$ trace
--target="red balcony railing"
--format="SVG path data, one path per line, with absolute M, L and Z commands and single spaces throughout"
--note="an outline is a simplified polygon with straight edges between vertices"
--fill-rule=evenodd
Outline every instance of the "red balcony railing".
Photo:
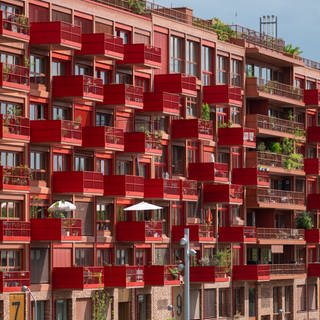
M 307 208 L 309 211 L 313 210 L 317 211 L 320 210 L 320 193 L 310 193 L 312 194 L 308 194 L 307 199 Z
M 140 153 L 144 153 L 154 155 L 158 155 L 158 156 L 162 155 L 162 146 L 161 144 L 162 140 L 162 136 L 154 133 L 144 132 L 125 132 L 124 135 L 124 142 L 125 140 L 124 151 L 127 152 Z
M 31 219 L 31 237 L 32 241 L 78 241 L 82 239 L 82 224 L 81 219 L 63 218 L 44 218 L 42 219 Z
M 63 171 L 59 172 L 54 172 L 52 179 L 52 193 L 77 193 L 84 194 L 103 195 L 104 185 L 103 174 L 99 172 L 87 171 Z
M 180 98 L 178 94 L 171 93 L 165 92 L 145 92 L 144 95 L 144 105 L 143 110 L 144 112 L 157 113 L 161 114 L 178 116 L 180 113 Z
M 219 128 L 218 131 L 218 144 L 222 146 L 242 146 L 246 147 L 255 148 L 256 146 L 256 131 L 255 129 L 239 127 L 233 127 L 229 128 Z
M 31 234 L 30 230 L 30 222 L 20 221 L 0 220 L 0 241 L 24 241 L 29 242 Z
M 31 126 L 31 135 L 30 139 L 32 143 L 58 144 L 74 145 L 81 146 L 82 144 L 82 132 L 81 125 L 75 122 L 67 120 L 34 120 L 30 122 Z
M 239 87 L 231 87 L 227 85 L 213 85 L 211 86 L 204 86 L 203 89 L 203 100 L 205 103 L 214 104 L 230 105 L 235 106 L 241 107 L 242 105 L 242 101 L 241 88 Z
M 124 60 L 118 63 L 125 64 L 133 64 L 138 65 L 143 68 L 159 68 L 161 65 L 161 49 L 153 46 L 148 45 L 141 43 L 137 43 L 133 44 L 124 44 Z
M 8 114 L 0 114 L 0 122 L 1 126 L 0 137 L 2 139 L 7 139 L 28 142 L 30 139 L 30 120 L 27 118 L 12 115 Z
M 320 89 L 311 89 L 307 90 L 304 90 L 304 101 L 307 106 L 311 106 L 318 107 L 320 106 Z
M 140 198 L 144 197 L 144 179 L 143 177 L 128 175 L 112 175 L 108 176 L 104 176 L 104 196 L 119 196 Z
M 54 98 L 60 98 L 67 99 L 65 98 L 73 99 L 77 99 L 93 101 L 102 102 L 104 93 L 103 90 L 103 83 L 102 79 L 89 76 L 85 75 L 72 75 L 68 76 L 54 76 L 52 83 L 52 94 Z
M 289 208 L 299 210 L 305 209 L 305 193 L 301 192 L 287 191 L 271 189 L 261 188 L 254 189 L 247 189 L 247 203 L 248 207 L 253 207 L 257 206 L 262 207 L 279 208 Z
M 233 280 L 238 281 L 236 280 L 243 281 L 269 281 L 270 279 L 270 265 L 265 265 L 260 264 L 256 265 L 234 265 L 232 268 L 232 276 Z
M 119 151 L 124 151 L 124 134 L 122 129 L 106 126 L 101 126 L 87 127 L 87 126 L 82 128 L 82 147 L 88 148 L 108 150 Z
M 227 268 L 218 266 L 192 266 L 190 269 L 190 282 L 203 283 L 225 282 L 229 281 L 229 276 Z
M 263 131 L 274 131 L 276 135 L 283 134 L 304 137 L 305 134 L 304 125 L 305 124 L 301 123 L 269 116 L 258 114 L 250 114 L 246 116 L 246 125 L 251 128 L 257 129 L 263 133 Z M 269 133 L 272 134 L 272 132 Z
M 250 242 L 256 242 L 257 235 L 256 232 L 256 228 L 251 226 L 233 226 L 231 227 L 219 227 L 219 242 L 237 242 L 241 243 Z
M 105 277 L 105 287 L 144 287 L 144 267 L 140 266 L 117 265 L 119 266 L 108 266 L 104 267 Z
M 168 179 L 156 178 L 158 179 L 146 179 L 145 182 L 145 189 L 144 196 L 145 198 L 154 199 L 159 199 L 180 200 L 180 180 Z
M 162 229 L 163 231 L 162 221 L 120 221 L 117 223 L 116 230 L 117 230 L 116 235 L 117 241 L 131 241 L 129 242 L 137 241 L 148 242 L 159 241 L 163 241 L 162 234 L 163 236 Z
M 183 226 L 172 226 L 172 232 L 171 237 L 172 241 L 177 242 L 181 241 L 180 240 L 184 235 L 184 229 L 187 228 L 189 229 L 189 235 L 190 241 L 195 242 L 205 242 L 209 241 L 210 242 L 214 241 L 214 227 L 213 225 L 201 224 L 189 224 L 191 225 Z
M 198 199 L 198 194 L 197 181 L 191 180 L 180 180 L 181 186 L 181 200 L 184 201 L 197 201 Z
M 320 243 L 320 230 L 315 228 L 316 229 L 313 229 L 305 230 L 305 239 L 307 243 Z
M 267 81 L 260 78 L 256 78 L 252 77 L 246 79 L 246 88 L 247 96 L 252 97 L 262 94 L 267 94 L 281 98 L 287 98 L 299 101 L 301 104 L 303 101 L 303 89 L 286 84 L 275 81 Z
M 271 240 L 273 241 L 280 240 L 281 242 L 285 240 L 297 240 L 304 241 L 305 239 L 305 231 L 301 229 L 281 228 L 262 228 L 258 227 L 257 229 L 256 227 L 256 234 L 258 239 L 261 240 Z
M 181 281 L 180 280 L 180 273 L 177 266 L 171 265 L 148 265 L 144 267 L 144 272 L 145 284 L 148 285 L 156 286 L 175 285 L 180 285 Z
M 189 163 L 188 168 L 188 170 L 189 178 L 194 180 L 201 181 L 224 182 L 228 181 L 229 177 L 229 171 L 228 164 L 224 163 L 218 163 L 212 162 L 204 163 L 198 162 L 200 163 Z
M 188 76 L 183 74 L 163 74 L 159 75 L 154 75 L 154 92 L 167 92 L 183 94 L 187 95 L 196 96 L 197 94 L 196 81 L 196 77 L 192 76 Z
M 136 87 L 131 85 L 125 84 L 109 84 L 104 86 L 104 99 L 101 105 L 105 105 L 118 106 L 116 105 L 123 106 L 138 109 L 143 109 L 143 87 Z
M 172 128 L 171 135 L 172 139 L 194 139 L 213 140 L 213 125 L 212 121 L 199 119 L 179 119 L 172 121 Z
M 53 21 L 51 22 L 35 22 L 31 23 L 30 34 L 30 45 L 50 45 L 52 48 L 61 50 L 72 49 L 81 50 L 81 27 L 66 22 L 60 21 Z
M 243 186 L 239 185 L 231 185 L 225 184 L 227 185 L 221 184 L 222 185 L 214 184 L 204 184 L 203 193 L 203 199 L 204 203 L 217 203 L 242 204 L 243 202 Z
M 124 47 L 122 38 L 116 37 L 103 33 L 94 33 L 92 34 L 82 34 L 82 45 L 81 50 L 77 52 L 77 54 L 84 55 L 90 55 L 94 56 L 100 60 L 105 60 L 109 59 L 116 60 L 123 60 L 124 54 Z
M 57 267 L 53 268 L 52 277 L 52 289 L 76 289 L 80 290 L 87 289 L 96 289 L 104 287 L 104 267 L 89 267 Z
M 30 273 L 27 271 L 0 271 L 0 292 L 21 292 L 21 290 L 22 286 L 26 286 L 29 287 L 30 283 Z
M 0 87 L 5 90 L 11 90 L 27 92 L 30 88 L 30 83 L 29 68 L 23 66 L 4 63 L 0 63 Z
M 304 159 L 304 170 L 307 175 L 320 175 L 320 159 L 316 158 L 311 158 L 309 159 Z
M 4 167 L 0 166 L 0 190 L 24 191 L 29 191 L 30 185 L 30 169 L 27 167 Z
M 307 142 L 310 143 L 320 143 L 320 126 L 311 126 L 307 128 Z
M 268 172 L 259 170 L 256 168 L 234 168 L 232 171 L 232 183 L 247 186 L 252 186 L 269 187 L 270 185 L 270 176 Z
M 270 276 L 290 278 L 293 275 L 304 275 L 306 272 L 306 265 L 304 264 L 270 264 Z
M 11 41 L 18 41 L 29 42 L 29 18 L 23 15 L 19 15 L 6 11 L 0 10 L 0 34 L 3 39 L 8 39 Z

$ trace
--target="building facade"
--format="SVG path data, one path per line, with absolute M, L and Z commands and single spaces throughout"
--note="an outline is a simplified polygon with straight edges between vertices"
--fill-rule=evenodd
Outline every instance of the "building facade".
M 37 320 L 87 320 L 104 311 L 108 320 L 144 320 L 183 319 L 183 280 L 177 265 L 184 261 L 183 250 L 179 243 L 185 228 L 189 228 L 191 246 L 197 253 L 191 260 L 191 319 L 255 319 L 264 320 L 319 319 L 319 218 L 320 132 L 318 108 L 320 104 L 320 64 L 286 51 L 284 41 L 239 26 L 217 27 L 217 21 L 196 18 L 190 8 L 167 8 L 141 0 L 53 0 L 1 1 L 0 42 L 0 150 L 1 154 L 0 181 L 1 218 L 0 223 L 0 319 L 34 319 L 37 312 Z M 162 210 L 124 212 L 124 208 L 143 200 L 161 206 Z M 48 207 L 59 199 L 75 203 L 77 209 L 70 212 L 48 212 Z M 30 288 L 37 302 L 21 291 L 22 285 Z

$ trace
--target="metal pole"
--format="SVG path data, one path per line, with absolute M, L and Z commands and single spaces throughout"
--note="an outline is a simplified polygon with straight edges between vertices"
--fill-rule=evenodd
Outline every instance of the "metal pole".
M 185 265 L 184 280 L 184 320 L 190 320 L 190 261 L 189 240 L 189 228 L 185 228 L 184 231 L 184 238 L 186 241 L 186 243 L 184 247 Z
M 22 289 L 23 292 L 28 292 L 32 298 L 34 302 L 34 315 L 35 320 L 38 320 L 37 313 L 37 301 L 29 287 L 25 286 L 23 286 Z

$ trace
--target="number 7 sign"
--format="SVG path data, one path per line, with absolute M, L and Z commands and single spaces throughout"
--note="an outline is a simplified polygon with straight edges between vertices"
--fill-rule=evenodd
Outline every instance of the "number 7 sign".
M 9 299 L 10 307 L 10 320 L 24 320 L 25 312 L 25 295 L 23 294 L 11 294 Z

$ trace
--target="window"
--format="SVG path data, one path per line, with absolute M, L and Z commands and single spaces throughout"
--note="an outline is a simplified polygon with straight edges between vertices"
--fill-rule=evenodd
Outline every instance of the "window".
M 93 264 L 93 249 L 91 248 L 76 248 L 75 251 L 75 264 L 78 266 L 92 266 Z
M 1 151 L 1 166 L 6 167 L 13 167 L 17 166 L 21 164 L 21 158 L 22 158 L 20 153 L 8 151 Z
M 95 73 L 95 77 L 98 78 L 102 79 L 103 84 L 106 84 L 111 83 L 112 79 L 112 71 L 110 70 L 96 69 Z
M 48 248 L 43 248 L 39 247 L 37 248 L 31 248 L 30 251 L 30 261 L 31 267 L 30 265 L 31 275 L 31 284 L 48 283 L 49 281 L 49 256 L 50 252 Z
M 293 287 L 291 286 L 286 286 L 285 289 L 285 312 L 287 313 L 291 313 L 293 309 Z
M 96 170 L 97 172 L 101 172 L 104 175 L 110 175 L 112 172 L 112 160 L 110 159 L 97 159 L 96 162 Z
M 170 66 L 169 71 L 171 72 L 175 72 L 177 73 L 182 72 L 182 39 L 174 36 L 171 36 L 170 39 Z
M 129 254 L 128 249 L 117 249 L 116 252 L 116 264 L 118 265 L 122 265 L 129 264 Z
M 147 263 L 147 255 L 145 249 L 136 249 L 135 254 L 135 265 L 142 266 L 146 265 Z
M 216 78 L 217 84 L 226 84 L 228 83 L 227 74 L 227 57 L 222 56 L 218 55 L 217 58 L 217 80 Z
M 187 157 L 188 163 L 193 163 L 197 161 L 198 150 L 198 146 L 197 142 L 192 141 L 188 141 L 187 144 Z
M 231 62 L 232 67 L 231 78 L 231 83 L 233 86 L 240 87 L 242 86 L 241 81 L 241 66 L 242 62 L 238 60 L 234 59 L 233 58 Z
M 55 120 L 62 120 L 69 119 L 69 108 L 62 107 L 60 106 L 53 106 L 53 110 L 52 119 Z
M 186 116 L 195 117 L 197 116 L 197 99 L 194 97 L 186 97 L 185 100 L 186 112 Z
M 1 207 L 1 218 L 10 219 L 14 218 L 17 219 L 21 219 L 22 217 L 22 203 L 19 201 L 0 201 Z
M 195 42 L 191 41 L 187 41 L 186 46 L 186 74 L 190 75 L 197 76 L 197 72 L 198 48 L 198 44 Z
M 9 17 L 10 15 L 11 14 L 18 15 L 22 14 L 22 8 L 17 6 L 12 5 L 7 3 L 3 3 L 2 1 L 1 5 L 2 17 L 5 18 Z
M 308 309 L 311 310 L 316 310 L 317 308 L 317 296 L 318 298 L 317 291 L 317 284 L 308 284 Z
M 165 265 L 169 264 L 169 249 L 167 248 L 155 248 L 155 264 L 158 265 Z
M 3 267 L 10 270 L 20 270 L 21 266 L 21 259 L 22 251 L 20 250 L 7 250 L 3 249 L 5 250 L 0 250 L 1 262 L 1 267 Z
M 213 80 L 212 63 L 212 48 L 206 47 L 207 46 L 202 46 L 201 52 L 202 56 L 202 68 L 201 66 L 202 72 L 202 85 L 206 86 L 211 85 L 213 84 Z
M 97 249 L 97 266 L 104 266 L 108 265 L 112 263 L 112 249 L 108 248 L 103 248 L 105 249 Z
M 12 65 L 19 65 L 20 63 L 20 57 L 16 55 L 10 54 L 12 53 L 1 52 L 0 56 L 1 62 L 2 63 L 4 63 Z
M 150 91 L 150 79 L 142 77 L 139 77 L 135 76 L 135 85 L 138 87 L 142 87 L 143 89 L 143 91 Z
M 131 41 L 131 33 L 129 31 L 125 30 L 116 29 L 115 32 L 115 36 L 122 39 L 123 40 L 123 44 L 129 44 Z
M 18 104 L 5 101 L 1 101 L 1 114 L 7 114 L 11 115 L 20 116 L 22 115 L 22 110 L 23 108 L 21 104 Z
M 231 315 L 230 308 L 231 308 L 230 299 L 230 289 L 219 289 L 219 316 L 223 317 L 227 317 Z
M 67 156 L 63 154 L 54 154 L 53 157 L 53 171 L 66 171 L 67 169 L 67 165 L 66 160 L 67 162 Z
M 37 319 L 34 320 L 43 320 L 45 319 L 46 301 L 39 301 L 38 299 L 36 304 L 37 310 Z M 32 300 L 31 306 L 32 310 L 32 314 L 31 319 L 33 319 L 34 312 L 35 304 Z
M 55 320 L 68 320 L 68 300 L 56 300 L 55 303 Z
M 116 74 L 116 79 L 115 79 L 117 84 L 132 84 L 132 76 L 131 74 L 119 71 L 117 71 Z
M 207 289 L 205 290 L 204 291 L 204 317 L 205 319 L 209 319 L 216 318 L 216 289 Z
M 174 146 L 176 145 L 172 146 L 172 173 L 175 174 L 182 174 L 184 173 L 185 159 L 185 148 L 182 146 Z
M 240 108 L 236 107 L 230 107 L 230 120 L 232 123 L 233 124 L 241 124 Z
M 226 124 L 227 122 L 227 111 L 226 113 L 225 109 L 221 108 L 216 108 L 216 119 L 218 127 L 219 127 L 223 124 Z
M 45 105 L 40 103 L 30 103 L 30 120 L 40 120 L 45 119 Z
M 234 297 L 233 295 L 234 303 L 234 309 L 233 311 L 234 315 L 244 315 L 244 287 L 239 287 L 241 288 L 234 288 Z
M 255 317 L 256 315 L 256 289 L 252 287 L 250 287 L 249 290 L 249 317 Z
M 40 84 L 45 84 L 46 78 L 46 72 L 45 65 L 46 65 L 45 61 L 45 57 L 37 56 L 32 54 L 31 56 L 30 54 L 30 82 Z
M 66 73 L 66 66 L 64 62 L 60 61 L 52 61 L 52 62 L 51 68 L 52 76 L 56 76 L 65 75 Z
M 123 175 L 131 175 L 132 173 L 132 162 L 128 160 L 117 160 L 116 165 L 116 174 Z
M 90 158 L 83 156 L 78 156 L 78 155 L 74 157 L 74 170 L 77 171 L 90 171 L 91 168 L 90 163 Z
M 137 320 L 151 320 L 151 294 L 138 294 L 137 297 Z
M 88 66 L 79 64 L 75 64 L 75 75 L 89 75 L 91 74 L 91 70 L 89 69 L 92 69 Z
M 111 113 L 103 113 L 97 112 L 96 115 L 96 126 L 113 126 L 113 114 Z

